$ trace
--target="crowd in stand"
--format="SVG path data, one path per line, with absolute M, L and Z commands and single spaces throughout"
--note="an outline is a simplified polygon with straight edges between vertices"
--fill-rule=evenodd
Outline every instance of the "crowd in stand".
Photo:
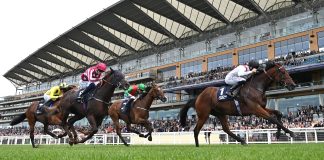
M 301 128 L 320 127 L 324 127 L 323 118 L 324 109 L 323 106 L 313 106 L 304 106 L 299 109 L 295 112 L 289 112 L 288 115 L 283 117 L 282 120 L 285 127 L 292 128 Z M 276 125 L 270 123 L 266 120 L 253 116 L 246 116 L 244 117 L 229 117 L 230 127 L 231 130 L 261 129 L 269 129 L 276 128 Z M 196 117 L 191 117 L 193 118 L 187 120 L 187 127 L 181 127 L 177 117 L 177 119 L 161 120 L 151 120 L 152 125 L 154 129 L 154 132 L 177 132 L 192 131 L 196 123 Z M 14 127 L 10 128 L 4 128 L 0 129 L 0 136 L 17 135 L 29 135 L 29 129 L 26 127 Z M 220 130 L 221 126 L 217 118 L 210 118 L 206 123 L 202 130 Z M 114 133 L 114 128 L 111 122 L 107 123 L 102 125 L 99 130 L 98 134 L 107 133 Z M 89 126 L 76 126 L 76 130 L 81 132 L 89 129 Z M 41 126 L 35 128 L 35 134 L 43 134 L 43 127 Z M 132 127 L 134 127 L 138 130 L 142 132 L 146 132 L 145 128 L 136 125 Z M 128 132 L 125 125 L 124 126 L 122 122 L 122 132 L 124 133 Z M 51 126 L 48 130 L 53 130 L 59 126 Z
M 215 69 L 211 70 L 207 72 L 193 73 L 192 72 L 190 73 L 184 77 L 179 77 L 181 78 L 175 77 L 170 77 L 169 79 L 163 87 L 166 88 L 170 88 L 184 85 L 199 84 L 205 82 L 216 80 L 224 79 L 227 73 L 232 70 L 234 66 L 232 67 L 218 67 Z

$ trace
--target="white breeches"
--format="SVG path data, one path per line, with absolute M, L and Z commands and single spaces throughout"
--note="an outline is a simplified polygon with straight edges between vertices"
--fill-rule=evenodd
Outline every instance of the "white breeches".
M 50 96 L 46 94 L 45 93 L 43 97 L 45 101 L 44 103 L 45 103 L 50 100 Z
M 80 80 L 79 83 L 79 89 L 85 89 L 87 87 L 92 83 L 88 81 L 84 81 Z
M 242 81 L 246 81 L 246 79 L 241 77 L 234 77 L 226 76 L 225 79 L 225 83 L 229 85 L 235 85 L 239 82 Z

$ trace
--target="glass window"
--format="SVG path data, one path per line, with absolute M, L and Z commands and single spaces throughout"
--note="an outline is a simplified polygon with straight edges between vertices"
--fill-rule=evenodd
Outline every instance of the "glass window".
M 275 48 L 277 48 L 281 46 L 281 43 L 279 42 L 275 42 Z
M 324 36 L 323 38 L 319 38 L 318 40 L 318 44 L 319 48 L 320 48 L 324 47 Z M 324 33 L 324 32 L 323 31 L 323 33 Z
M 292 39 L 288 39 L 288 45 L 294 44 L 294 38 L 290 38 Z
M 318 32 L 318 36 L 319 38 L 324 37 L 324 31 L 320 32 Z
M 281 41 L 281 47 L 286 46 L 287 46 L 287 40 L 283 41 Z
M 295 43 L 298 43 L 302 41 L 302 38 L 300 37 L 296 37 L 295 39 Z
M 296 43 L 295 46 L 295 50 L 297 51 L 301 51 L 302 49 L 302 43 Z

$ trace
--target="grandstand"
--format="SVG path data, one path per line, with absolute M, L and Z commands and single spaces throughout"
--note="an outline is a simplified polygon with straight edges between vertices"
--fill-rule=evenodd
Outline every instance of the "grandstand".
M 13 117 L 24 112 L 28 105 L 33 101 L 42 99 L 42 94 L 52 86 L 62 82 L 78 85 L 81 73 L 88 67 L 102 61 L 115 69 L 122 70 L 128 77 L 130 83 L 156 81 L 163 87 L 168 99 L 168 103 L 155 102 L 150 111 L 150 119 L 155 121 L 177 119 L 179 109 L 189 99 L 194 97 L 204 88 L 208 86 L 219 86 L 224 84 L 224 76 L 234 66 L 245 63 L 252 59 L 263 61 L 270 59 L 283 62 L 298 86 L 294 91 L 288 91 L 275 85 L 267 92 L 268 100 L 268 107 L 280 110 L 286 115 L 295 112 L 303 106 L 324 106 L 324 100 L 324 1 L 320 0 L 206 0 L 158 0 L 152 1 L 130 0 L 122 0 L 74 27 L 40 48 L 8 71 L 4 75 L 18 90 L 22 90 L 21 94 L 5 96 L 0 103 L 0 126 L 6 128 Z M 116 90 L 114 100 L 122 98 L 123 91 Z M 318 121 L 323 119 L 323 114 L 317 114 Z M 190 111 L 190 118 L 196 113 Z M 80 125 L 87 121 L 80 121 Z M 25 122 L 22 126 L 26 126 Z

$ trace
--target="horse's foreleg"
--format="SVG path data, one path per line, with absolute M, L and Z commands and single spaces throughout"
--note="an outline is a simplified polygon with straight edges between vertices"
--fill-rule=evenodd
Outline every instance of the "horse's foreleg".
M 83 118 L 83 116 L 79 116 L 77 115 L 69 119 L 67 123 L 70 129 L 70 132 L 71 130 L 74 138 L 74 143 L 76 144 L 78 141 L 78 136 L 76 130 L 75 132 L 74 124 L 75 122 Z
M 256 115 L 265 119 L 266 119 L 272 123 L 277 124 L 278 127 L 282 128 L 285 132 L 290 134 L 291 137 L 294 137 L 294 133 L 287 128 L 283 126 L 282 122 L 278 121 L 279 120 L 275 118 L 268 112 L 263 108 L 261 107 L 257 107 L 255 111 L 255 115 Z
M 137 130 L 131 127 L 131 124 L 127 124 L 127 130 L 136 134 L 140 136 L 138 137 L 144 137 L 144 135 Z
M 65 132 L 64 134 L 60 135 L 59 136 L 59 137 L 65 134 L 67 134 L 69 138 L 69 144 L 72 146 L 74 144 L 73 140 L 73 136 L 69 130 L 69 127 L 67 123 L 65 122 L 67 121 L 62 121 L 62 126 Z
M 152 136 L 151 135 L 153 131 L 153 129 L 151 123 L 146 119 L 140 119 L 139 118 L 138 123 L 142 124 L 147 130 L 148 132 L 145 136 L 144 134 L 144 138 L 147 138 L 148 136 L 148 140 L 151 141 L 152 141 Z
M 280 111 L 267 108 L 264 108 L 265 110 L 271 114 L 274 114 L 276 117 L 279 123 L 283 124 L 281 120 L 282 116 L 283 116 L 281 112 Z M 278 124 L 277 126 L 277 130 L 276 137 L 278 140 L 280 137 L 281 128 Z
M 63 132 L 65 133 L 60 134 L 56 137 L 61 138 L 62 138 L 66 136 L 67 135 L 69 134 L 67 132 Z
M 225 115 L 219 115 L 217 116 L 220 121 L 221 124 L 224 131 L 225 132 L 233 138 L 239 142 L 241 142 L 242 145 L 246 145 L 245 139 L 244 141 L 241 137 L 240 137 L 236 135 L 232 132 L 230 130 L 228 124 L 227 116 Z
M 48 130 L 48 124 L 44 124 L 44 134 L 47 134 L 56 139 L 58 138 L 58 136 Z
M 127 144 L 127 143 L 124 139 L 121 134 L 121 129 L 118 119 L 116 119 L 112 118 L 113 122 L 115 126 L 116 132 L 120 139 L 124 144 L 125 146 L 129 146 L 129 144 Z
M 88 121 L 91 127 L 91 131 L 90 131 L 89 135 L 88 135 L 84 138 L 77 143 L 83 143 L 93 137 L 93 135 L 97 133 L 98 131 L 98 126 L 97 126 L 95 117 L 92 115 L 88 115 L 90 116 L 87 116 Z

